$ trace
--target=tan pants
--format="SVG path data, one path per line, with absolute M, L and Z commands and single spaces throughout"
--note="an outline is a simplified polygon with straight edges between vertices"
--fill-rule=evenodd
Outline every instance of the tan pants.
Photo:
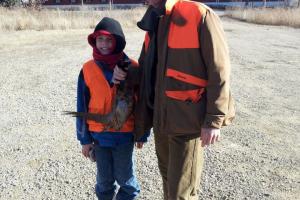
M 159 168 L 163 181 L 164 200 L 194 200 L 198 199 L 200 180 L 203 164 L 203 149 L 200 142 L 200 134 L 193 134 L 189 135 L 179 136 L 170 135 L 162 133 L 155 133 L 155 142 L 156 152 L 158 160 L 158 164 Z

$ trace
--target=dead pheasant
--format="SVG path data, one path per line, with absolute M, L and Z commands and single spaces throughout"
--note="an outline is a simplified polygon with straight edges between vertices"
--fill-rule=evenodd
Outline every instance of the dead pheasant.
M 75 112 L 69 111 L 65 111 L 64 114 L 73 116 L 74 117 L 80 117 L 86 120 L 92 120 L 96 122 L 99 122 L 105 125 L 105 130 L 112 129 L 116 130 L 120 130 L 125 122 L 127 121 L 128 117 L 132 114 L 134 106 L 134 89 L 129 72 L 126 79 L 126 80 L 122 82 L 118 85 L 115 85 L 117 88 L 116 94 L 112 105 L 112 109 L 110 113 L 103 115 L 97 113 Z M 118 63 L 118 66 L 123 70 L 127 72 L 130 61 L 126 60 Z

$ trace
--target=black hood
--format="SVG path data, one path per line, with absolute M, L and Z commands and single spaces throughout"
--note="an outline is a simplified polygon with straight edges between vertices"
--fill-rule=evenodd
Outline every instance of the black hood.
M 119 22 L 111 18 L 105 17 L 96 25 L 96 26 L 93 33 L 94 33 L 100 30 L 104 30 L 112 34 L 116 39 L 116 47 L 113 53 L 115 54 L 123 51 L 126 45 L 125 35 L 124 35 L 123 31 Z M 95 38 L 93 34 L 90 34 L 88 37 L 88 41 L 90 45 L 95 46 Z

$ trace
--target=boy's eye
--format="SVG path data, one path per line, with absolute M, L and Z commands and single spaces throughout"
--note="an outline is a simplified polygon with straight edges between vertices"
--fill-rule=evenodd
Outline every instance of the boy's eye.
M 113 40 L 110 38 L 103 38 L 99 37 L 101 38 L 97 38 L 97 40 L 102 42 L 106 41 L 107 42 L 111 42 Z

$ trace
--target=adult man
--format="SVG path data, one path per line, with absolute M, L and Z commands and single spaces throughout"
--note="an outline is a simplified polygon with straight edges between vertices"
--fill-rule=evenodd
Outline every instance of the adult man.
M 224 38 L 224 33 L 218 17 L 211 9 L 200 3 L 182 0 L 148 0 L 149 7 L 143 18 L 138 24 L 139 28 L 146 31 L 145 39 L 139 60 L 140 68 L 138 72 L 140 90 L 135 115 L 135 132 L 141 134 L 153 126 L 155 138 L 155 145 L 159 168 L 163 180 L 164 200 L 185 200 L 198 199 L 198 190 L 203 163 L 203 147 L 212 144 L 220 139 L 220 128 L 230 123 L 234 116 L 234 111 L 231 99 L 229 82 L 230 66 L 227 44 Z M 114 79 L 124 80 L 125 73 L 116 68 Z

